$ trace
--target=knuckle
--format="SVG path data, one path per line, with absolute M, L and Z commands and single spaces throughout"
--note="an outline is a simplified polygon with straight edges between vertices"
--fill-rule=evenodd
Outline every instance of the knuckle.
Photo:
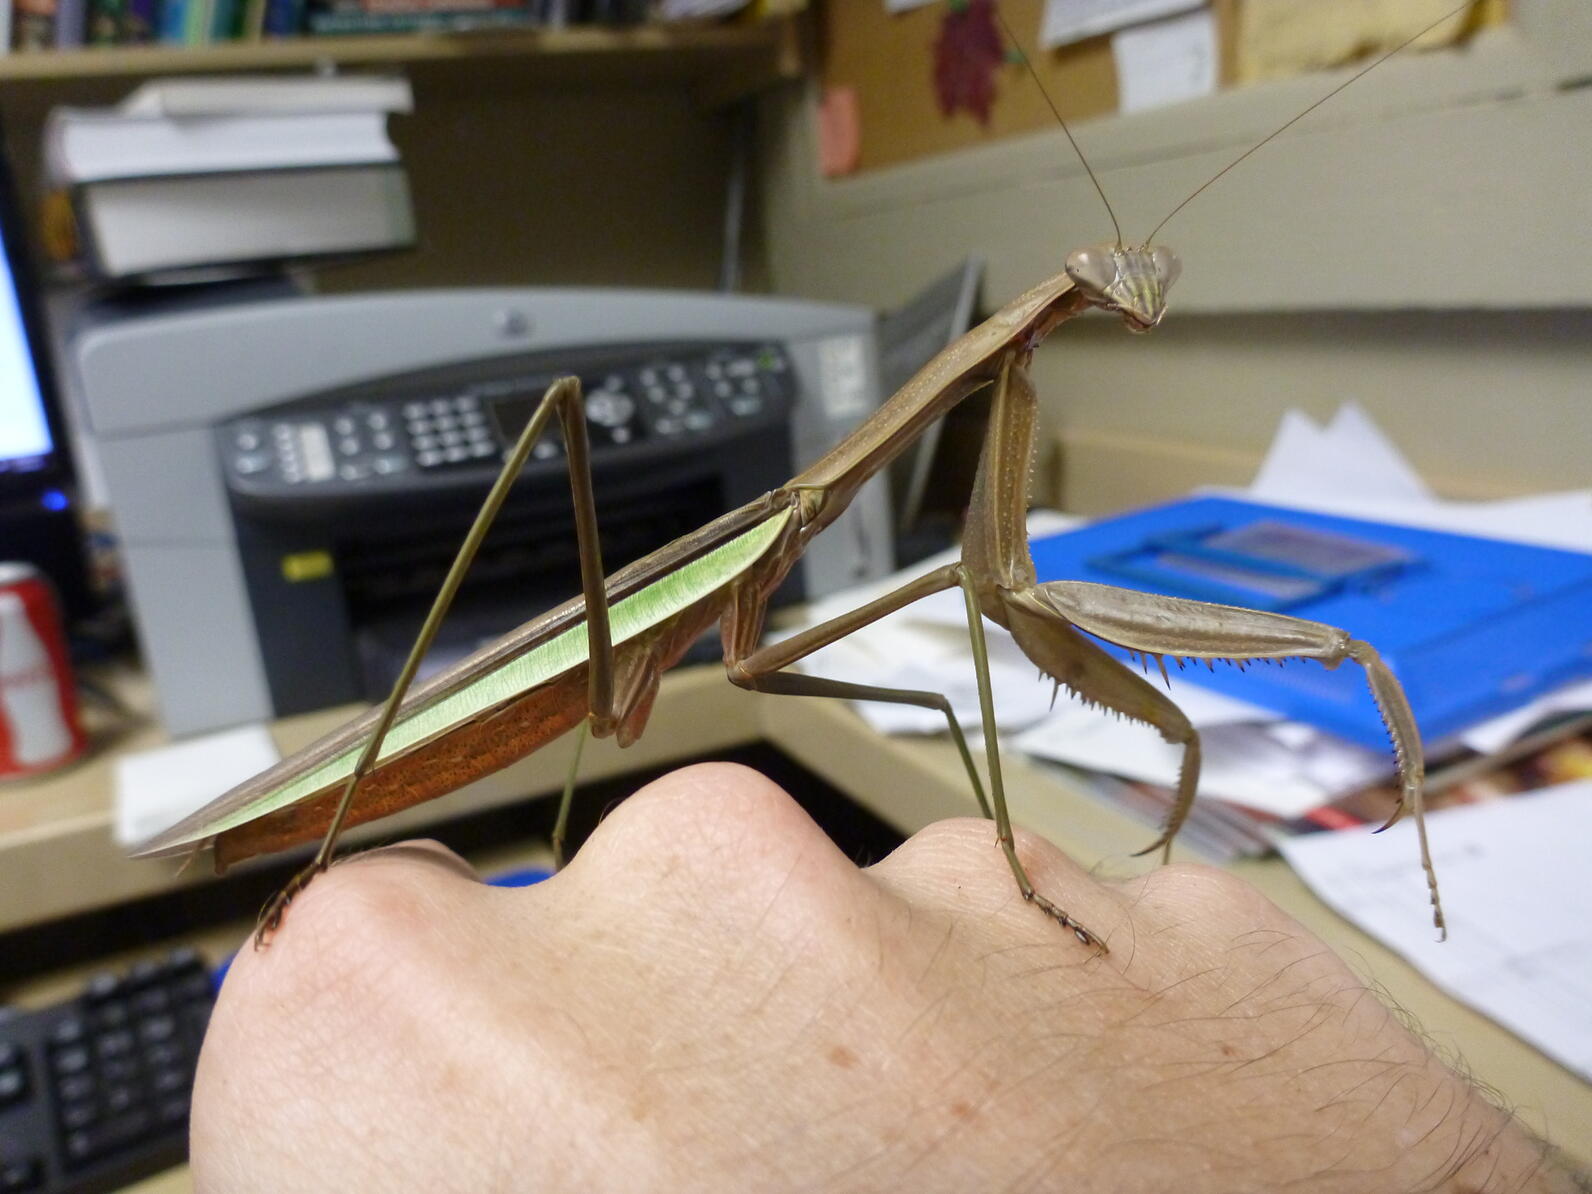
M 627 799 L 599 826 L 582 853 L 589 851 L 634 865 L 637 859 L 667 853 L 682 862 L 719 864 L 733 858 L 762 858 L 798 850 L 821 831 L 785 791 L 757 771 L 737 764 L 711 763 L 683 768 L 652 782 Z
M 935 822 L 914 834 L 882 864 L 884 872 L 909 876 L 945 891 L 973 889 L 986 891 L 1005 901 L 1015 889 L 1012 873 L 991 820 L 966 817 Z M 1081 869 L 1047 838 L 1027 830 L 1014 829 L 1013 845 L 1031 880 L 1040 888 L 1074 882 L 1082 876 Z
M 621 885 L 651 913 L 668 920 L 689 916 L 700 932 L 731 932 L 747 916 L 778 906 L 781 918 L 797 923 L 823 914 L 850 889 L 843 876 L 857 874 L 853 866 L 787 793 L 757 772 L 741 766 L 708 763 L 674 772 L 637 792 L 600 825 L 561 877 L 597 889 Z

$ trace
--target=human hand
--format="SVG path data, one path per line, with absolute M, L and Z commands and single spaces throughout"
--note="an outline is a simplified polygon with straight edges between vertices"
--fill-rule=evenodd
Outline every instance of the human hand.
M 441 847 L 414 844 L 373 853 L 332 869 L 297 899 L 268 951 L 239 953 L 211 1020 L 195 1086 L 191 1161 L 200 1190 L 579 1190 L 1250 1191 L 1573 1190 L 1569 1176 L 1541 1168 L 1541 1147 L 1466 1081 L 1442 1065 L 1324 944 L 1238 879 L 1205 867 L 1168 866 L 1122 884 L 1097 881 L 1043 839 L 1021 836 L 1018 847 L 1036 887 L 1110 943 L 1109 955 L 1086 947 L 1019 897 L 988 821 L 931 825 L 878 865 L 857 870 L 784 793 L 750 770 L 721 765 L 689 768 L 648 786 L 613 812 L 561 875 L 528 890 L 491 889 Z

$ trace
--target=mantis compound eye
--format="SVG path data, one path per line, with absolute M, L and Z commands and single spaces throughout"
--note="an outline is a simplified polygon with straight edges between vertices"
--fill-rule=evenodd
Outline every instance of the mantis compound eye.
M 1112 302 L 1109 292 L 1118 279 L 1117 250 L 1111 245 L 1080 248 L 1069 255 L 1065 264 L 1065 271 L 1075 284 L 1093 300 L 1107 304 Z
M 1182 267 L 1180 257 L 1172 250 L 1162 246 L 1149 246 L 1150 257 L 1156 273 L 1160 280 L 1163 293 L 1170 288 L 1180 275 Z

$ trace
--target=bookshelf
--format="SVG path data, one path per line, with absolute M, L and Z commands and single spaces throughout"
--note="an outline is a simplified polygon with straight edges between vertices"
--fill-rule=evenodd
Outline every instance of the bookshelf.
M 683 86 L 705 107 L 719 107 L 801 74 L 801 58 L 793 18 L 732 25 L 650 25 L 631 28 L 571 27 L 560 29 L 306 37 L 188 47 L 158 45 L 96 48 L 11 54 L 0 57 L 0 87 L 21 84 L 57 85 L 96 80 L 131 80 L 154 75 L 357 67 L 455 64 L 465 69 L 496 64 L 522 68 L 526 82 L 554 87 L 603 85 Z

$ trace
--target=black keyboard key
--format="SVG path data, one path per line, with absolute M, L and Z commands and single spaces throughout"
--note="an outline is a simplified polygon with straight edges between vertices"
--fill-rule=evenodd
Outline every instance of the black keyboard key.
M 102 1031 L 114 1030 L 125 1026 L 130 1018 L 129 1008 L 125 1002 L 118 1000 L 103 1004 L 96 1009 L 93 1020 L 95 1027 Z
M 86 983 L 83 995 L 84 999 L 91 1004 L 99 1004 L 120 996 L 125 990 L 125 982 L 120 976 L 113 973 L 105 972 L 94 976 Z
M 122 1029 L 100 1035 L 95 1041 L 95 1053 L 103 1060 L 128 1056 L 134 1051 L 135 1039 L 133 1031 Z
M 49 1041 L 55 1045 L 66 1045 L 79 1043 L 87 1036 L 88 1028 L 86 1020 L 79 1015 L 67 1015 L 53 1025 L 48 1035 Z
M 138 1061 L 130 1056 L 101 1062 L 97 1074 L 101 1085 L 124 1084 L 132 1081 L 138 1077 L 141 1068 Z
M 129 971 L 127 976 L 128 984 L 135 989 L 148 987 L 163 978 L 163 968 L 157 961 L 149 960 L 136 963 Z
M 150 1016 L 140 1022 L 137 1029 L 139 1038 L 146 1046 L 158 1045 L 172 1040 L 177 1031 L 176 1020 L 170 1014 L 162 1014 Z
M 132 1003 L 134 1013 L 139 1016 L 146 1017 L 165 1012 L 169 1007 L 172 999 L 169 993 L 164 987 L 154 987 L 138 992 L 134 997 Z
M 152 1090 L 158 1096 L 164 1096 L 187 1090 L 192 1081 L 192 1071 L 186 1067 L 180 1068 L 159 1069 L 151 1075 L 150 1084 Z
M 99 1109 L 93 1100 L 62 1103 L 60 1107 L 59 1116 L 61 1130 L 68 1132 L 83 1129 L 93 1124 L 99 1117 Z
M 65 1076 L 82 1073 L 88 1070 L 92 1060 L 89 1050 L 84 1045 L 72 1045 L 55 1050 L 52 1055 L 52 1068 L 57 1076 Z
M 38 1157 L 28 1157 L 0 1165 L 0 1194 L 26 1194 L 42 1189 L 44 1181 L 44 1172 L 42 1159 Z
M 92 1098 L 97 1092 L 99 1085 L 98 1076 L 93 1073 L 76 1073 L 57 1080 L 55 1089 L 58 1098 L 65 1102 L 84 1100 Z
M 140 1090 L 132 1083 L 122 1083 L 106 1087 L 102 1099 L 102 1106 L 106 1116 L 119 1117 L 134 1109 L 138 1105 Z
M 19 1102 L 27 1096 L 29 1084 L 25 1060 L 17 1050 L 10 1064 L 0 1064 L 0 1108 L 4 1108 L 13 1103 Z

